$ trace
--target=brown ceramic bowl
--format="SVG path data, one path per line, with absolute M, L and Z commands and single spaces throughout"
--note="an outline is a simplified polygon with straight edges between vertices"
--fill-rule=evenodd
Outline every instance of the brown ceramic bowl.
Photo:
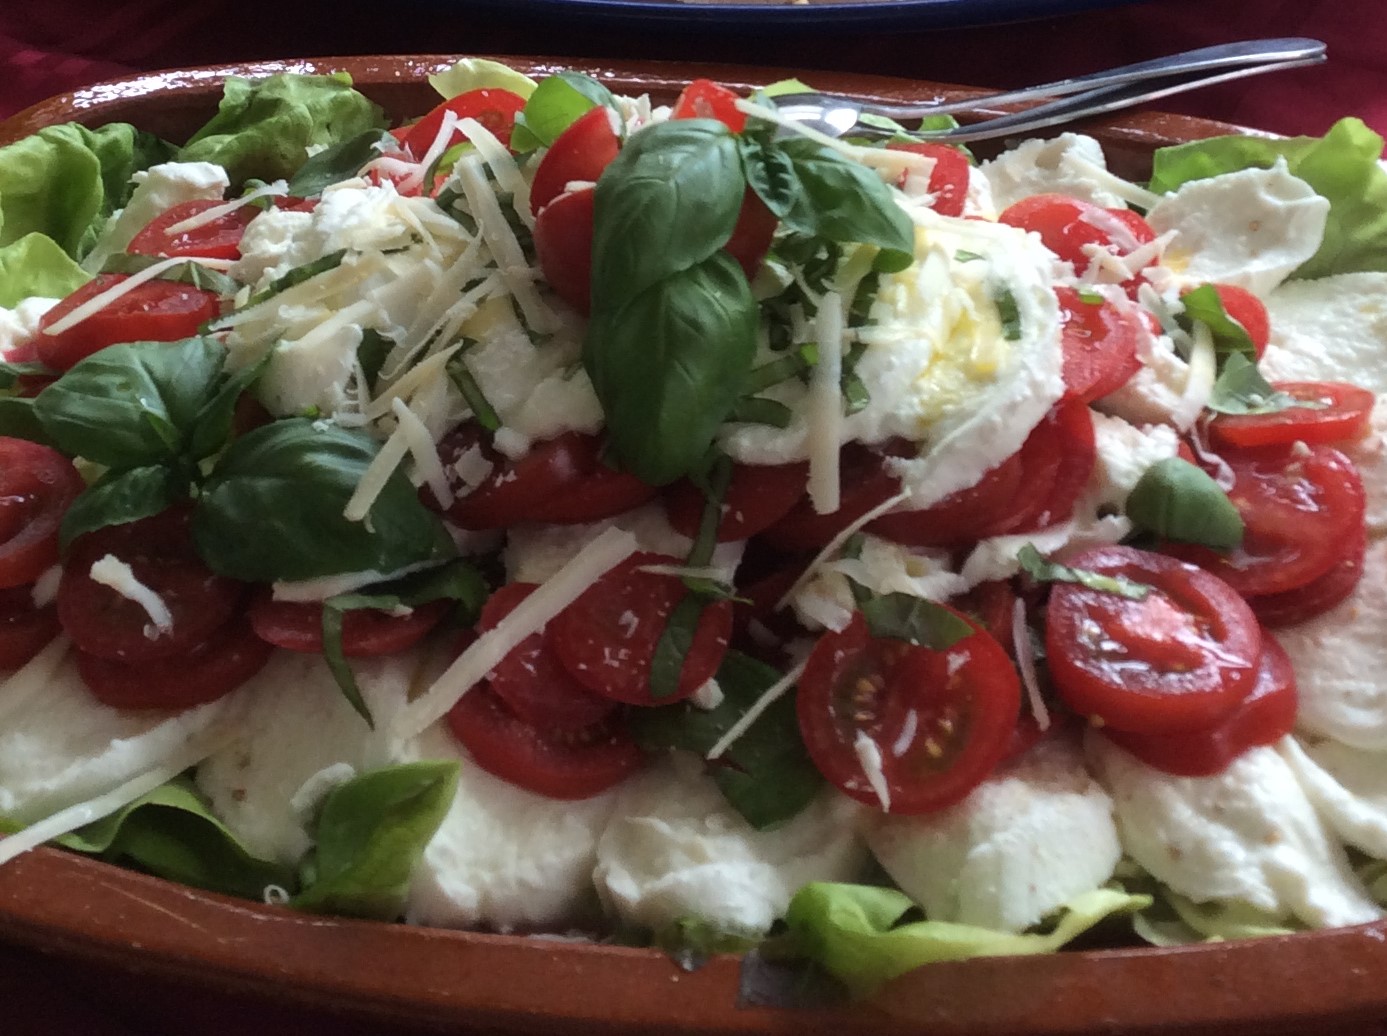
M 1387 1015 L 1387 925 L 1381 924 L 1231 944 L 1063 953 L 1033 958 L 994 958 L 928 966 L 895 981 L 870 1005 L 809 1011 L 739 1006 L 739 960 L 723 956 L 690 973 L 655 951 L 322 918 L 202 893 L 54 849 L 41 849 L 0 868 L 0 940 L 177 988 L 330 1011 L 370 1026 L 403 1023 L 456 1032 L 649 1033 L 915 1032 L 940 1036 L 985 1033 L 1007 1036 L 1113 1033 L 1321 1033 L 1331 1028 L 1358 1034 Z M 177 140 L 212 113 L 224 76 L 344 70 L 396 118 L 419 113 L 434 101 L 424 76 L 454 60 L 441 56 L 322 59 L 175 71 L 129 78 L 54 98 L 0 123 L 0 144 L 65 119 L 92 125 L 120 119 Z M 647 92 L 666 102 L 690 79 L 702 75 L 741 88 L 796 74 L 823 89 L 883 99 L 968 96 L 967 88 L 869 76 L 731 67 L 506 59 L 531 75 L 575 67 L 624 92 Z M 1138 177 L 1156 146 L 1230 132 L 1234 127 L 1182 117 L 1145 113 L 1087 124 L 1104 143 L 1117 172 Z

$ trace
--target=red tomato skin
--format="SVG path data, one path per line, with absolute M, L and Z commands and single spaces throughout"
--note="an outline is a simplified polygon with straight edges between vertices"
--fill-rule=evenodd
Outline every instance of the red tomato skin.
M 197 555 L 188 530 L 190 510 L 181 507 L 131 523 L 106 527 L 78 537 L 69 547 L 57 593 L 57 609 L 65 632 L 78 648 L 94 656 L 120 662 L 133 663 L 186 654 L 204 642 L 239 609 L 243 596 L 243 584 L 212 573 Z M 130 566 L 136 579 L 160 596 L 173 615 L 172 632 L 151 637 L 144 634 L 151 621 L 143 607 L 90 578 L 91 565 L 109 553 Z
M 1327 612 L 1347 599 L 1357 587 L 1363 573 L 1366 550 L 1366 534 L 1364 531 L 1348 549 L 1346 554 L 1332 565 L 1328 571 L 1305 585 L 1286 591 L 1251 597 L 1247 599 L 1252 610 L 1266 627 L 1279 628 L 1295 625 Z
M 597 106 L 578 118 L 558 136 L 539 162 L 530 189 L 530 206 L 532 214 L 537 216 L 540 210 L 565 192 L 569 183 L 595 183 L 605 168 L 619 154 L 620 140 L 612 122 L 613 116 L 605 106 Z
M 518 460 L 509 460 L 482 444 L 482 453 L 495 467 L 479 485 L 456 499 L 446 514 L 459 527 L 471 530 L 502 529 L 521 522 L 542 522 L 554 524 L 583 524 L 620 514 L 653 499 L 659 491 L 627 472 L 618 471 L 603 463 L 601 440 L 575 431 L 533 444 L 529 452 Z M 471 424 L 454 429 L 440 445 L 440 452 L 448 469 L 465 451 L 482 442 L 481 431 Z
M 650 675 L 655 649 L 669 618 L 688 591 L 677 577 L 640 571 L 650 565 L 683 565 L 678 558 L 639 552 L 612 569 L 547 625 L 545 638 L 571 676 L 589 690 L 613 700 L 639 706 L 657 706 L 688 698 L 714 676 L 723 658 L 731 636 L 732 604 L 725 600 L 710 602 L 703 610 L 673 694 L 657 699 L 651 694 Z
M 1137 322 L 1142 318 L 1108 301 L 1086 303 L 1074 288 L 1058 287 L 1055 292 L 1060 304 L 1062 322 L 1063 375 L 1066 386 L 1066 398 L 1089 403 L 1121 388 L 1141 369 L 1138 347 L 1144 328 Z
M 74 499 L 85 489 L 85 482 L 71 461 L 50 447 L 20 439 L 0 437 L 0 590 L 31 583 L 59 560 L 59 536 L 61 520 Z
M 34 608 L 31 585 L 0 589 L 0 671 L 16 669 L 26 664 L 58 634 L 61 628 L 55 607 Z
M 1062 260 L 1072 263 L 1077 273 L 1083 274 L 1093 262 L 1085 246 L 1098 246 L 1122 255 L 1132 251 L 1131 243 L 1138 247 L 1156 239 L 1154 231 L 1136 214 L 1124 209 L 1106 209 L 1083 200 L 1060 194 L 1039 194 L 1023 199 L 1004 210 L 998 217 L 999 222 L 1038 233 L 1043 243 Z
M 1227 284 L 1213 284 L 1225 313 L 1243 327 L 1252 342 L 1256 357 L 1260 359 L 1268 345 L 1270 334 L 1270 318 L 1265 306 L 1255 294 L 1243 287 Z
M 1225 717 L 1210 728 L 1174 734 L 1138 734 L 1110 729 L 1103 731 L 1109 740 L 1152 767 L 1173 775 L 1194 777 L 1209 776 L 1222 772 L 1236 758 L 1252 748 L 1273 743 L 1291 731 L 1295 724 L 1298 703 L 1295 675 L 1291 661 L 1274 637 L 1264 632 L 1262 653 L 1253 687 L 1247 698 Z
M 723 247 L 737 261 L 748 280 L 754 278 L 770 248 L 779 221 L 755 192 L 748 187 L 744 193 L 743 202 L 730 237 Z
M 929 175 L 927 191 L 933 196 L 932 208 L 942 215 L 954 217 L 962 216 L 966 201 L 971 167 L 967 157 L 960 149 L 945 144 L 930 142 L 889 142 L 887 149 L 908 152 L 935 159 L 935 164 Z M 903 174 L 898 185 L 903 187 L 908 174 Z
M 466 92 L 443 101 L 408 129 L 403 138 L 404 147 L 418 160 L 424 156 L 437 137 L 447 113 L 451 111 L 460 118 L 473 117 L 497 137 L 503 145 L 508 146 L 516 115 L 524 108 L 525 100 L 509 90 L 494 88 L 484 88 Z M 455 130 L 452 143 L 461 135 Z
M 980 629 L 942 652 L 871 636 L 860 613 L 843 632 L 823 634 L 813 649 L 799 682 L 796 705 L 800 728 L 808 753 L 825 777 L 847 795 L 879 809 L 882 804 L 865 771 L 854 747 L 859 731 L 879 746 L 893 814 L 920 814 L 941 810 L 963 799 L 996 768 L 1013 742 L 1020 711 L 1020 681 L 1002 646 Z
M 804 496 L 809 464 L 801 462 L 781 465 L 735 465 L 722 500 L 722 516 L 717 529 L 717 542 L 723 542 L 748 539 L 783 517 Z M 700 489 L 687 479 L 668 487 L 661 500 L 667 518 L 674 529 L 690 539 L 697 537 L 706 499 Z
M 738 94 L 708 79 L 696 79 L 687 86 L 676 101 L 671 113 L 671 119 L 702 118 L 714 119 L 723 123 L 734 133 L 740 133 L 745 127 L 747 116 L 736 107 Z
M 99 350 L 117 343 L 140 341 L 174 341 L 195 335 L 203 324 L 220 314 L 220 302 L 214 293 L 176 282 L 156 279 L 141 284 L 109 305 L 61 333 L 53 334 L 46 330 L 81 305 L 126 279 L 125 274 L 100 274 L 56 305 L 41 318 L 36 342 L 39 360 L 54 370 L 65 371 Z
M 1219 446 L 1248 448 L 1290 444 L 1299 441 L 1309 444 L 1331 444 L 1358 440 L 1369 433 L 1375 398 L 1372 392 L 1351 384 L 1336 382 L 1277 382 L 1271 387 L 1300 401 L 1321 404 L 1321 408 L 1295 407 L 1273 413 L 1248 415 L 1220 414 L 1208 423 L 1210 438 Z
M 1350 555 L 1363 530 L 1366 499 L 1360 475 L 1350 459 L 1331 446 L 1318 445 L 1306 447 L 1281 446 L 1223 451 L 1222 456 L 1234 472 L 1235 482 L 1228 495 L 1243 519 L 1245 530 L 1242 545 L 1223 554 L 1201 546 L 1169 543 L 1161 545 L 1162 552 L 1198 564 L 1229 584 L 1248 599 L 1294 590 L 1312 583 Z
M 414 607 L 410 614 L 397 616 L 376 609 L 359 609 L 345 612 L 342 624 L 342 649 L 345 657 L 368 657 L 398 654 L 416 645 L 439 623 L 448 610 L 447 601 L 434 601 Z M 249 608 L 249 620 L 257 636 L 274 646 L 294 652 L 318 654 L 323 650 L 322 623 L 323 606 L 318 602 L 275 601 L 267 592 L 256 597 Z
M 152 709 L 183 709 L 217 700 L 242 685 L 262 669 L 272 653 L 271 646 L 256 636 L 245 619 L 233 619 L 186 653 L 135 663 L 124 663 L 95 656 L 80 650 L 75 654 L 78 673 L 97 700 L 113 708 L 137 710 Z
M 224 203 L 220 199 L 183 202 L 172 207 L 152 220 L 136 234 L 125 250 L 130 254 L 167 257 L 195 257 L 233 260 L 241 258 L 240 243 L 246 228 L 259 211 L 252 206 L 244 206 L 201 226 L 174 234 L 169 234 L 169 228 Z
M 990 535 L 1013 534 L 1042 530 L 1069 519 L 1096 463 L 1097 451 L 1091 411 L 1084 403 L 1062 400 L 1030 434 L 1021 449 L 1022 481 L 1008 518 L 1001 526 L 989 531 Z
M 1046 647 L 1050 674 L 1060 696 L 1072 710 L 1112 728 L 1147 734 L 1163 734 L 1208 728 L 1234 710 L 1252 689 L 1262 648 L 1261 628 L 1247 604 L 1231 587 L 1199 568 L 1168 557 L 1128 547 L 1094 547 L 1064 560 L 1073 567 L 1111 576 L 1120 576 L 1153 588 L 1144 600 L 1137 601 L 1077 584 L 1059 583 L 1052 588 L 1046 613 Z
M 885 469 L 885 458 L 890 455 L 902 456 L 914 451 L 915 446 L 901 439 L 874 447 L 855 442 L 845 444 L 840 455 L 840 508 L 834 512 L 820 515 L 806 496 L 780 519 L 765 529 L 762 534 L 765 542 L 784 552 L 803 552 L 817 550 L 828 544 L 844 529 L 900 492 L 900 481 Z
M 541 729 L 579 730 L 601 722 L 617 707 L 613 700 L 594 694 L 570 676 L 540 630 L 526 638 L 501 660 L 488 674 L 487 685 L 512 713 L 524 722 Z M 480 616 L 479 633 L 493 629 L 539 586 L 531 583 L 510 583 L 501 587 L 488 598 Z
M 951 546 L 974 542 L 987 536 L 990 530 L 1009 517 L 1024 476 L 1022 458 L 1019 452 L 985 473 L 976 485 L 958 491 L 922 510 L 893 512 L 873 520 L 867 527 L 868 531 L 897 543 L 909 546 Z
M 613 787 L 645 765 L 645 756 L 619 725 L 605 723 L 577 730 L 541 729 L 522 720 L 507 709 L 501 699 L 486 687 L 478 686 L 468 691 L 446 716 L 450 730 L 481 768 L 501 779 L 541 795 L 562 800 L 586 799 Z
M 589 186 L 576 190 L 562 193 L 539 211 L 534 230 L 534 244 L 537 260 L 545 279 L 559 297 L 584 316 L 591 312 L 591 290 L 592 248 L 595 213 L 595 190 Z

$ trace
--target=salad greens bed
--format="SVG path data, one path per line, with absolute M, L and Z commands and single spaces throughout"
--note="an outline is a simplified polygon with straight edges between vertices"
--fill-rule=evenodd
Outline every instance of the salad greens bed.
M 48 442 L 102 469 L 62 524 L 63 543 L 93 529 L 158 513 L 178 500 L 196 500 L 195 541 L 214 570 L 245 580 L 299 580 L 348 571 L 396 571 L 429 562 L 433 569 L 369 593 L 331 598 L 324 622 L 329 663 L 357 709 L 370 720 L 340 649 L 340 624 L 346 610 L 450 599 L 461 622 L 472 622 L 489 589 L 478 568 L 458 560 L 442 526 L 398 471 L 373 507 L 370 525 L 343 520 L 342 511 L 379 447 L 369 435 L 303 418 L 282 420 L 233 439 L 233 405 L 264 367 L 227 372 L 222 346 L 205 337 L 173 342 L 114 346 L 79 364 L 34 400 L 5 394 L 26 366 L 0 363 L 0 434 Z M 707 119 L 657 125 L 624 147 L 612 170 L 646 186 L 620 197 L 642 201 L 602 228 L 594 248 L 593 339 L 604 344 L 589 364 L 607 419 L 617 457 L 644 480 L 660 484 L 698 468 L 731 403 L 755 391 L 749 379 L 756 332 L 756 306 L 720 251 L 749 182 L 792 230 L 834 241 L 866 241 L 881 248 L 879 269 L 898 269 L 910 261 L 910 237 L 878 181 L 850 163 L 829 161 L 811 142 L 735 135 Z M 128 125 L 49 127 L 0 151 L 0 307 L 34 296 L 62 297 L 93 277 L 93 246 L 130 195 L 132 174 L 161 162 L 206 160 L 226 167 L 236 190 L 283 177 L 300 197 L 353 175 L 372 154 L 388 124 L 381 109 L 341 76 L 278 75 L 262 80 L 230 79 L 217 114 L 179 147 Z M 389 920 L 399 917 L 411 870 L 451 803 L 457 779 L 455 764 L 420 762 L 366 773 L 332 790 L 319 809 L 315 849 L 298 872 L 250 856 L 184 777 L 57 841 L 64 847 L 207 890 L 289 903 L 304 910 Z M 981 955 L 1047 953 L 1113 916 L 1136 914 L 1136 933 L 1156 944 L 1280 931 L 1264 917 L 1194 906 L 1134 872 L 1113 886 L 1080 896 L 1041 930 L 1018 935 L 925 920 L 903 893 L 871 885 L 810 884 L 795 896 L 783 924 L 759 950 L 764 958 L 814 960 L 858 996 L 922 963 Z M 1387 175 L 1378 164 L 1383 140 L 1359 121 L 1347 118 L 1320 139 L 1221 138 L 1165 149 L 1155 155 L 1150 188 L 1157 193 L 1230 170 L 1271 166 L 1280 158 L 1333 204 L 1324 245 L 1297 276 L 1387 269 Z M 737 765 L 717 771 L 727 799 L 756 827 L 770 827 L 803 808 L 822 781 L 799 744 L 792 707 L 785 698 L 731 752 Z M 613 101 L 605 86 L 573 73 L 552 77 L 534 88 L 516 72 L 472 60 L 434 78 L 445 96 L 484 85 L 523 90 L 530 96 L 512 140 L 515 149 L 546 147 L 581 111 Z M 636 733 L 643 744 L 707 750 L 780 674 L 733 651 L 718 676 L 726 700 L 710 712 L 683 706 L 648 711 Z M 676 386 L 670 382 L 681 327 L 709 328 L 731 346 Z M 645 939 L 685 954 L 749 948 L 749 941 L 687 921 Z M 272 513 L 275 534 L 246 539 L 231 531 Z M 1254 379 L 1239 390 L 1235 380 L 1222 386 L 1230 407 L 1264 389 Z M 1071 575 L 1034 557 L 1027 570 L 1057 580 Z M 702 235 L 668 240 L 672 225 L 701 228 Z M 165 276 L 215 277 L 188 263 Z M 623 394 L 616 383 L 633 379 L 651 391 Z M 671 337 L 650 341 L 649 327 L 666 327 Z M 273 291 L 316 271 L 299 270 Z

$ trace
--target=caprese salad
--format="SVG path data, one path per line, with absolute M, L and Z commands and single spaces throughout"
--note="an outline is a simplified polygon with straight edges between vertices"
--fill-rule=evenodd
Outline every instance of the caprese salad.
M 399 127 L 340 76 L 230 80 L 218 115 L 178 146 L 128 126 L 54 126 L 0 150 L 0 824 L 0 859 L 50 840 L 177 880 L 308 909 L 440 925 L 754 945 L 810 954 L 858 991 L 929 959 L 1050 950 L 1108 917 L 1132 915 L 1138 935 L 1159 943 L 1373 921 L 1387 903 L 1387 472 L 1382 433 L 1387 374 L 1387 187 L 1379 136 L 1349 119 L 1319 139 L 1221 138 L 1158 151 L 1146 184 L 1110 173 L 1097 142 L 1077 134 L 1024 142 L 986 161 L 894 126 L 888 143 L 822 137 L 778 114 L 776 85 L 747 98 L 700 79 L 664 108 L 570 72 L 535 81 L 497 63 L 468 58 L 432 77 L 442 103 Z

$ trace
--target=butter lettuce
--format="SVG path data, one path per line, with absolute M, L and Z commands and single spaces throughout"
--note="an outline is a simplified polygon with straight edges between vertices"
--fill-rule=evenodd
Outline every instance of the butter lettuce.
M 482 58 L 464 58 L 445 69 L 428 76 L 428 81 L 443 99 L 449 99 L 475 89 L 503 89 L 528 99 L 538 86 L 535 80 L 499 62 Z
M 0 249 L 0 307 L 13 308 L 28 297 L 62 298 L 88 281 L 89 275 L 51 238 L 39 232 L 31 232 Z
M 1357 118 L 1340 119 L 1324 137 L 1271 138 L 1247 136 L 1225 136 L 1158 150 L 1154 156 L 1150 190 L 1165 194 L 1188 182 L 1246 168 L 1268 168 L 1284 157 L 1290 172 L 1302 179 L 1332 204 L 1321 249 L 1293 273 L 1292 278 L 1309 279 L 1350 272 L 1387 270 L 1387 172 L 1380 164 L 1384 140 Z
M 256 81 L 235 77 L 227 79 L 217 114 L 192 136 L 176 157 L 180 161 L 206 161 L 224 166 L 234 185 L 253 177 L 268 180 L 291 177 L 315 150 L 339 144 L 374 129 L 383 129 L 388 123 L 381 108 L 353 88 L 347 74 L 325 75 L 279 74 Z
M 1044 930 L 1017 934 L 950 922 L 904 920 L 916 907 L 902 892 L 883 887 L 835 883 L 812 883 L 799 890 L 789 905 L 785 918 L 788 931 L 766 947 L 767 952 L 809 958 L 842 982 L 854 996 L 867 996 L 891 979 L 926 964 L 985 956 L 1027 955 L 1053 952 L 1110 916 L 1132 913 L 1150 906 L 1152 897 L 1103 887 L 1075 897 L 1059 911 L 1053 925 Z

